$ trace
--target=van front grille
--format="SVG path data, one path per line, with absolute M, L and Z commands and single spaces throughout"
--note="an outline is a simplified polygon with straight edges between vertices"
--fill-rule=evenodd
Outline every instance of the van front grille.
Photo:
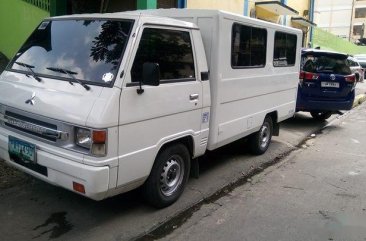
M 44 122 L 24 116 L 11 112 L 7 111 L 6 110 L 4 118 L 8 120 L 4 124 L 9 127 L 26 133 L 29 134 L 51 141 L 56 142 L 57 137 L 53 135 L 50 134 L 50 132 L 55 131 L 57 131 L 57 126 L 55 125 Z

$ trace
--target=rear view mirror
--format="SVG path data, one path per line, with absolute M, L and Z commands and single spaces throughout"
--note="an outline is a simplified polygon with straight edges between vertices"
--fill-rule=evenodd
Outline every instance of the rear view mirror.
M 159 64 L 157 63 L 153 63 L 147 62 L 143 64 L 143 66 L 142 81 L 144 85 L 157 86 L 159 86 L 160 82 L 160 73 Z

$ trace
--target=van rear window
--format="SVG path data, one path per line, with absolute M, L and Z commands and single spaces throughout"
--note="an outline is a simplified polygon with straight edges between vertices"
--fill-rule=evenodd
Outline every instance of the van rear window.
M 297 42 L 297 37 L 296 35 L 279 32 L 275 32 L 274 48 L 274 52 L 273 63 L 274 67 L 280 67 L 293 66 L 295 63 L 296 58 Z
M 258 28 L 242 25 L 235 23 L 232 28 L 232 45 L 231 60 L 231 64 L 233 68 L 250 67 L 264 67 L 266 62 L 267 33 L 265 29 Z

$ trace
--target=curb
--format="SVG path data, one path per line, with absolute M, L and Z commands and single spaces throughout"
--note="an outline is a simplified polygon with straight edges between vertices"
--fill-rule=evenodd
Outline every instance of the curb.
M 356 96 L 354 100 L 353 107 L 353 108 L 361 104 L 366 101 L 366 94 L 360 94 Z

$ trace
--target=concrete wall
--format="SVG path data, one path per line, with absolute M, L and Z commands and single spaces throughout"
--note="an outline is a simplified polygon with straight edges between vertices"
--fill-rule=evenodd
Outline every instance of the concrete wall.
M 353 0 L 317 0 L 315 2 L 315 6 L 314 21 L 320 29 L 327 31 L 335 35 L 348 39 L 350 31 L 351 22 L 352 16 L 352 4 Z
M 287 0 L 287 5 L 292 8 L 299 12 L 299 15 L 303 17 L 304 17 L 304 14 L 303 14 L 305 10 L 309 10 L 310 2 L 310 0 Z
M 46 17 L 49 17 L 49 12 L 43 10 L 25 2 L 21 0 L 0 0 L 0 52 L 4 53 L 8 58 L 12 58 L 14 54 L 18 51 L 20 47 L 35 28 L 40 22 L 40 21 Z
M 216 9 L 223 10 L 243 15 L 244 7 L 244 0 L 187 0 L 187 8 L 194 9 Z

